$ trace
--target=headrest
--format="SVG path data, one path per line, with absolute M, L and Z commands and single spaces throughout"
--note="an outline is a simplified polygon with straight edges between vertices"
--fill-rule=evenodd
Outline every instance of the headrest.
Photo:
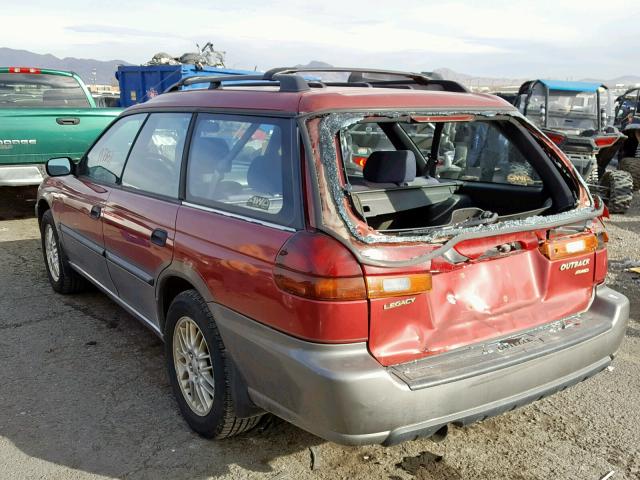
M 230 171 L 231 165 L 229 160 L 223 163 L 229 153 L 229 148 L 226 142 L 222 138 L 206 137 L 197 137 L 192 144 L 190 155 L 193 162 L 205 170 L 210 171 L 214 170 L 220 173 L 225 173 Z
M 416 176 L 416 160 L 413 152 L 408 150 L 398 150 L 396 151 L 375 151 L 367 159 L 363 172 L 364 179 L 369 182 L 376 183 L 392 183 L 400 185 L 408 183 L 414 180 Z
M 278 154 L 260 156 L 256 157 L 252 162 L 247 173 L 247 182 L 250 188 L 259 192 L 269 194 L 283 194 L 282 177 L 282 158 Z

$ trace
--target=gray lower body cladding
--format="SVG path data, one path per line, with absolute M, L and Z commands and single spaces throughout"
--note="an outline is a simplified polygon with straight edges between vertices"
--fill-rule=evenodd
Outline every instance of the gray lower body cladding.
M 450 367 L 435 357 L 407 364 L 405 369 L 429 372 L 429 362 L 438 362 L 438 375 L 446 377 L 446 369 L 451 367 L 451 380 L 426 381 L 398 374 L 398 367 L 382 367 L 370 354 L 365 343 L 332 345 L 307 342 L 278 332 L 216 304 L 210 304 L 227 349 L 246 382 L 250 398 L 258 406 L 318 436 L 337 443 L 353 445 L 374 444 L 390 445 L 421 436 L 429 436 L 448 423 L 468 424 L 526 404 L 577 383 L 606 368 L 623 339 L 629 314 L 629 304 L 626 297 L 604 286 L 599 286 L 590 309 L 571 319 L 576 328 L 565 329 L 571 340 L 562 349 L 563 333 L 557 331 L 548 351 L 539 348 L 535 353 L 526 345 L 507 354 L 502 366 L 493 355 L 490 369 L 466 350 L 450 354 Z M 477 371 L 461 368 L 466 354 L 477 366 Z

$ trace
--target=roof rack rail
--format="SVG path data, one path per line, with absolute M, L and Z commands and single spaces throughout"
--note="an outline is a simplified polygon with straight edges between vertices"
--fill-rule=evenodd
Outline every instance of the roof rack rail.
M 209 89 L 215 89 L 220 88 L 223 82 L 238 82 L 235 86 L 256 86 L 256 82 L 265 85 L 275 85 L 279 84 L 281 92 L 298 92 L 311 89 L 308 83 L 302 76 L 294 75 L 275 75 L 268 78 L 262 75 L 234 75 L 212 76 L 194 76 L 184 78 L 167 88 L 163 93 L 178 91 L 181 87 L 196 84 L 209 84 Z
M 279 92 L 300 92 L 309 90 L 311 87 L 318 88 L 329 86 L 387 88 L 411 88 L 465 93 L 469 91 L 462 85 L 454 81 L 431 78 L 425 74 L 390 70 L 355 68 L 335 68 L 280 67 L 269 70 L 263 74 L 253 75 L 194 76 L 182 79 L 165 90 L 164 93 L 178 91 L 181 87 L 196 84 L 208 84 L 210 89 L 219 89 L 224 82 L 231 83 L 235 86 L 271 86 L 279 85 Z M 319 72 L 336 73 L 350 73 L 347 81 L 324 81 L 303 78 L 299 73 L 321 73 Z

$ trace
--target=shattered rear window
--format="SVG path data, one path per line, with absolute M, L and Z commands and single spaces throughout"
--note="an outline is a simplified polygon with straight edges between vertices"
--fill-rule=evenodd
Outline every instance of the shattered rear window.
M 500 128 L 499 123 L 495 121 L 468 121 L 464 122 L 442 122 L 439 132 L 434 122 L 421 123 L 395 122 L 410 138 L 425 158 L 433 160 L 436 165 L 436 178 L 518 185 L 542 185 L 541 179 L 520 150 Z M 363 169 L 369 156 L 376 151 L 398 150 L 378 123 L 367 122 L 351 125 L 340 132 L 342 156 L 347 174 L 351 179 L 363 176 Z M 435 137 L 438 145 L 433 145 Z
M 516 111 L 467 111 L 387 112 L 347 112 L 316 115 L 306 120 L 316 170 L 323 227 L 344 238 L 351 237 L 368 244 L 410 242 L 445 243 L 464 237 L 534 229 L 559 223 L 580 221 L 598 214 L 589 197 L 585 197 L 568 175 L 566 162 L 540 144 L 527 130 L 534 128 Z M 416 160 L 415 179 L 407 169 L 407 176 L 396 177 L 393 171 L 389 179 L 377 176 L 378 184 L 367 179 L 367 163 L 379 147 L 390 153 L 378 154 L 373 164 L 383 165 L 385 157 L 406 162 L 414 153 Z M 531 165 L 510 177 L 508 165 L 527 162 L 531 148 L 537 149 L 536 165 L 542 160 L 547 177 L 552 169 L 554 182 L 559 182 L 568 191 L 559 194 L 556 189 L 546 187 L 540 174 Z M 452 131 L 444 132 L 444 123 L 455 123 L 458 127 L 467 122 L 465 136 Z M 509 126 L 489 142 L 487 133 L 493 125 L 499 126 L 501 121 Z M 405 131 L 405 140 L 400 140 L 384 122 L 396 123 Z M 449 161 L 459 167 L 455 179 L 443 172 Z M 515 144 L 528 150 L 522 152 L 509 146 L 510 135 L 520 135 Z M 562 199 L 562 209 L 558 211 L 551 197 Z

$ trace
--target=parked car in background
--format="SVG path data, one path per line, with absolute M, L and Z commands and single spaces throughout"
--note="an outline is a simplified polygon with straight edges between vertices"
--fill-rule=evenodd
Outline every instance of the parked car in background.
M 90 281 L 164 340 L 166 367 L 179 408 L 190 426 L 205 437 L 224 438 L 251 429 L 267 411 L 325 439 L 346 444 L 393 444 L 423 436 L 445 436 L 448 423 L 465 425 L 522 406 L 586 379 L 608 367 L 624 336 L 629 312 L 628 299 L 606 286 L 607 254 L 602 202 L 591 197 L 563 152 L 512 107 L 494 96 L 466 94 L 460 85 L 411 73 L 358 71 L 346 81 L 305 80 L 304 74 L 322 75 L 314 69 L 276 69 L 261 75 L 234 77 L 185 79 L 155 99 L 128 109 L 95 142 L 77 166 L 66 157 L 49 160 L 49 176 L 39 188 L 37 211 L 48 278 L 55 292 L 75 293 Z M 207 89 L 179 91 L 189 82 L 209 84 Z
M 626 137 L 613 126 L 612 103 L 608 88 L 604 85 L 597 83 L 550 80 L 533 80 L 524 83 L 520 88 L 515 103 L 519 110 L 537 126 L 565 152 L 580 174 L 591 187 L 593 192 L 602 196 L 612 212 L 623 213 L 628 209 L 632 198 L 632 189 L 633 183 L 631 174 L 622 170 L 606 169 L 622 145 Z
M 122 110 L 96 108 L 96 104 L 82 80 L 74 73 L 56 70 L 25 67 L 0 67 L 0 186 L 38 185 L 44 178 L 44 164 L 49 158 L 61 156 L 79 159 L 99 134 Z

